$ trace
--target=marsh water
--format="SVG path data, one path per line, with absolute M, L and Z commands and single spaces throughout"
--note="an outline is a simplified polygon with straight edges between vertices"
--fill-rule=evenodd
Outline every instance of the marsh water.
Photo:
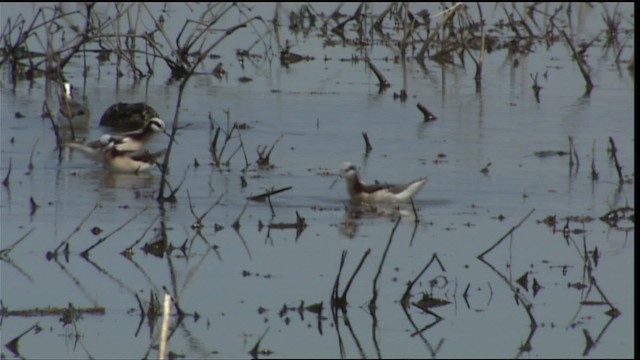
M 161 301 L 166 291 L 178 305 L 170 308 L 165 356 L 196 358 L 405 357 L 409 358 L 506 357 L 631 358 L 635 352 L 634 210 L 624 213 L 614 227 L 599 218 L 614 209 L 635 208 L 634 124 L 634 72 L 627 67 L 634 51 L 633 31 L 620 33 L 620 47 L 605 47 L 603 13 L 614 11 L 614 5 L 576 4 L 561 13 L 578 44 L 600 37 L 585 53 L 594 87 L 590 93 L 566 43 L 537 41 L 526 55 L 498 49 L 484 56 L 481 88 L 474 83 L 475 66 L 469 57 L 446 65 L 427 58 L 423 66 L 410 55 L 402 62 L 395 44 L 405 33 L 386 23 L 387 39 L 356 47 L 352 22 L 345 26 L 346 40 L 333 33 L 321 34 L 322 17 L 304 32 L 288 29 L 287 16 L 301 4 L 267 4 L 233 6 L 210 31 L 213 40 L 248 16 L 261 15 L 265 18 L 227 36 L 187 82 L 179 111 L 179 126 L 171 152 L 169 178 L 176 202 L 158 202 L 160 171 L 137 175 L 113 174 L 75 152 L 58 152 L 51 120 L 42 117 L 44 102 L 57 111 L 56 82 L 43 77 L 13 82 L 5 64 L 0 83 L 0 175 L 9 182 L 1 190 L 1 337 L 3 358 L 160 358 L 162 314 L 150 316 L 154 295 Z M 155 108 L 170 128 L 175 119 L 179 86 L 162 60 L 152 61 L 153 75 L 136 80 L 126 63 L 117 63 L 115 54 L 101 63 L 91 54 L 74 56 L 62 73 L 75 87 L 75 97 L 91 110 L 91 119 L 77 137 L 95 139 L 111 129 L 97 125 L 102 112 L 113 103 L 144 101 Z M 417 220 L 410 205 L 388 210 L 350 208 L 343 178 L 335 182 L 342 162 L 354 162 L 364 181 L 403 182 L 428 175 L 428 183 L 414 198 Z M 142 29 L 154 27 L 146 12 L 164 16 L 166 32 L 176 39 L 186 18 L 197 19 L 203 11 L 202 4 L 148 4 L 149 8 L 128 8 Z M 21 14 L 29 23 L 43 4 L 1 4 L 0 29 Z M 231 134 L 220 164 L 213 164 L 210 147 L 217 128 L 228 131 L 234 123 L 243 125 Z M 338 274 L 340 295 L 356 272 L 346 294 L 347 305 L 332 311 L 332 291 Z M 286 43 L 306 60 L 290 64 L 280 63 L 278 47 Z M 482 4 L 487 25 L 506 17 L 501 4 Z M 434 25 L 443 18 L 439 4 L 409 4 L 412 13 L 428 8 Z M 634 7 L 628 4 L 615 8 L 622 16 L 621 29 L 633 29 Z M 392 85 L 380 91 L 377 78 L 363 59 L 366 54 Z M 81 16 L 59 22 L 70 39 L 73 25 L 85 26 Z M 167 147 L 169 138 L 157 134 L 147 146 L 154 151 Z M 267 168 L 257 166 L 258 150 L 273 147 Z M 104 18 L 117 14 L 112 4 L 99 4 L 95 11 Z M 155 254 L 144 246 L 166 238 L 167 250 Z M 313 4 L 314 11 L 328 16 L 339 4 Z M 287 186 L 267 201 L 252 201 L 247 198 Z M 416 104 L 426 106 L 438 119 L 426 123 Z M 366 14 L 381 14 L 387 4 L 367 4 Z M 279 33 L 269 31 L 274 13 L 280 14 Z M 346 3 L 338 10 L 353 15 L 359 3 Z M 219 79 L 211 73 L 220 62 L 227 73 Z M 532 89 L 535 75 L 541 88 L 538 102 Z M 67 12 L 83 11 L 84 5 L 65 4 Z M 401 301 L 411 281 L 409 304 Z M 295 228 L 298 213 L 307 226 Z M 373 147 L 366 152 L 363 131 Z M 608 150 L 613 142 L 617 150 L 615 160 Z M 255 56 L 238 57 L 240 48 Z M 129 28 L 123 16 L 120 32 Z M 37 41 L 29 49 L 42 52 Z M 376 288 L 375 307 L 369 307 Z

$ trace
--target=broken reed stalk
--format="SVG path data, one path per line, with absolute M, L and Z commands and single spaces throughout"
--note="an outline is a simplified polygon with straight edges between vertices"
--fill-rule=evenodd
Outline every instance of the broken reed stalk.
M 367 249 L 362 258 L 359 264 L 350 279 L 341 296 L 338 296 L 339 286 L 339 282 L 344 264 L 346 259 L 347 251 L 343 250 L 340 261 L 339 268 L 334 285 L 332 289 L 331 300 L 331 308 L 339 308 L 344 311 L 348 303 L 346 297 L 348 291 L 350 287 L 353 280 L 363 264 L 366 258 L 370 253 L 372 249 Z
M 10 181 L 9 180 L 12 168 L 12 159 L 10 156 L 8 170 L 6 175 L 2 183 L 3 185 L 4 186 L 8 188 L 10 183 Z
M 236 153 L 242 148 L 242 144 L 240 144 L 232 153 L 229 157 L 224 163 L 224 165 L 229 166 L 231 160 Z
M 236 129 L 237 134 L 238 132 L 239 142 L 240 140 L 240 145 L 242 149 L 245 161 L 245 168 L 243 169 L 247 169 L 249 166 L 248 158 L 245 150 L 242 138 L 240 131 L 240 127 L 235 124 L 234 122 L 234 126 Z
M 191 199 L 190 194 L 188 189 L 187 192 L 190 208 L 192 215 L 196 218 L 196 222 L 192 225 L 192 228 L 197 230 L 199 232 L 202 227 L 202 221 L 211 210 L 220 203 L 224 195 L 225 194 L 221 194 L 215 202 L 199 217 L 196 215 L 194 211 L 191 203 Z
M 370 60 L 367 56 L 366 60 L 366 63 L 370 68 L 373 72 L 377 78 L 379 83 L 379 89 L 383 89 L 387 88 L 391 86 L 390 84 L 383 74 L 378 69 Z
M 437 117 L 430 112 L 426 107 L 419 102 L 418 101 L 417 107 L 419 111 L 423 114 L 423 121 L 425 122 L 432 121 L 437 119 Z
M 594 181 L 598 180 L 599 175 L 595 167 L 595 146 L 596 142 L 594 138 L 592 148 L 592 156 L 591 171 L 591 175 L 592 181 Z
M 33 228 L 30 230 L 24 235 L 17 240 L 12 244 L 7 247 L 0 250 L 0 258 L 2 258 L 9 254 L 13 249 L 16 246 L 31 234 L 35 229 L 36 228 Z
M 369 303 L 369 309 L 372 314 L 375 313 L 376 308 L 376 304 L 378 293 L 377 286 L 377 282 L 381 273 L 383 264 L 384 264 L 386 257 L 392 241 L 393 240 L 393 236 L 402 218 L 399 216 L 395 223 L 394 227 L 393 227 L 386 246 L 381 259 L 379 266 L 373 281 L 373 294 L 371 299 Z
M 272 218 L 276 216 L 274 209 L 272 205 L 271 198 L 272 197 L 268 196 L 267 199 L 271 212 L 272 216 Z
M 365 143 L 365 153 L 369 153 L 372 149 L 372 147 L 367 134 L 366 132 L 362 132 L 362 135 L 364 139 Z
M 534 95 L 538 104 L 540 103 L 540 99 L 539 94 L 540 96 L 540 91 L 542 88 L 542 87 L 538 85 L 538 74 L 536 71 L 535 77 L 530 73 L 529 75 L 534 82 L 532 86 L 533 92 L 534 90 Z
M 124 250 L 121 253 L 122 256 L 128 257 L 132 255 L 132 251 L 133 247 L 140 243 L 143 240 L 147 233 L 152 227 L 158 219 L 160 216 L 160 214 L 157 214 L 154 218 L 149 224 L 149 225 L 137 240 Z
M 249 354 L 255 359 L 257 359 L 259 354 L 260 354 L 260 344 L 263 339 L 267 333 L 269 331 L 270 327 L 267 327 L 263 333 L 257 341 L 253 348 L 250 350 Z
M 68 243 L 72 236 L 79 231 L 83 225 L 97 208 L 99 205 L 98 201 L 85 217 L 74 229 L 69 235 L 69 236 L 62 241 L 54 250 L 51 254 L 56 255 L 59 249 L 63 246 Z
M 291 223 L 272 223 L 268 224 L 268 228 L 271 229 L 300 229 L 306 226 L 305 222 L 305 218 L 301 217 L 296 209 L 296 221 Z
M 606 296 L 604 292 L 602 291 L 598 285 L 596 280 L 595 277 L 591 276 L 590 279 L 590 283 L 594 285 L 604 300 L 610 307 L 614 312 L 614 313 L 619 314 L 619 310 L 612 304 Z
M 178 316 L 184 316 L 186 313 L 180 308 L 179 303 L 175 297 L 168 291 L 167 287 L 163 285 L 162 288 L 166 295 L 167 295 L 170 297 L 171 301 L 175 307 L 177 312 L 178 312 Z M 168 257 L 168 260 L 172 259 L 170 258 L 172 257 Z
M 489 248 L 479 255 L 477 257 L 478 259 L 483 260 L 484 256 L 485 255 L 491 251 L 496 247 L 505 239 L 514 232 L 517 228 L 521 226 L 535 210 L 535 208 L 534 208 L 517 224 L 514 226 L 504 235 Z
M 256 161 L 259 166 L 264 167 L 268 167 L 270 164 L 270 156 L 276 145 L 282 138 L 285 134 L 281 134 L 272 145 L 270 149 L 266 152 L 266 144 L 260 151 L 260 147 L 259 145 L 257 146 L 258 160 Z
M 434 253 L 431 258 L 423 268 L 414 279 L 408 283 L 407 288 L 401 298 L 400 302 L 403 307 L 407 308 L 409 304 L 409 299 L 412 288 L 419 279 L 426 271 L 431 265 L 435 260 L 439 264 L 441 271 L 445 272 L 446 271 L 444 267 L 438 257 L 436 253 Z
M 347 251 L 348 250 L 343 250 L 341 254 L 341 258 L 340 260 L 338 272 L 335 279 L 331 294 L 331 305 L 332 307 L 336 306 L 340 306 L 340 304 L 336 304 L 336 303 L 339 299 L 338 295 L 339 287 L 339 282 L 342 270 L 346 259 Z
M 219 166 L 223 163 L 221 162 L 222 158 L 222 155 L 226 147 L 230 140 L 234 129 L 238 125 L 235 122 L 229 130 L 230 122 L 230 110 L 228 109 L 223 110 L 227 116 L 227 130 L 223 130 L 225 135 L 224 143 L 221 148 L 219 153 L 217 153 L 217 143 L 220 131 L 222 129 L 220 125 L 217 130 L 211 145 L 210 151 L 212 155 L 215 166 Z
M 368 255 L 370 254 L 371 250 L 372 249 L 367 249 L 367 250 L 363 255 L 357 267 L 351 277 L 347 283 L 347 285 L 344 290 L 341 296 L 341 300 L 342 299 L 346 302 L 346 296 L 349 289 L 355 277 L 359 271 Z
M 37 322 L 34 324 L 26 330 L 21 333 L 8 342 L 7 342 L 5 346 L 12 352 L 17 356 L 22 357 L 19 352 L 19 341 L 22 337 L 30 332 L 35 329 L 36 329 L 35 333 L 37 334 L 42 329 L 39 325 L 39 322 Z M 1 310 L 3 316 L 4 316 L 6 311 L 3 307 Z
M 570 169 L 572 167 L 574 163 L 573 161 L 573 157 L 575 157 L 576 163 L 575 161 L 576 167 L 576 172 L 579 167 L 579 157 L 578 157 L 576 149 L 571 136 L 568 136 L 569 143 L 570 147 L 570 153 L 569 151 L 570 156 L 569 161 L 569 165 Z
M 612 137 L 609 137 L 609 141 L 611 146 L 611 156 L 613 157 L 616 169 L 618 174 L 619 180 L 619 184 L 623 184 L 624 180 L 622 172 L 622 167 L 621 167 L 617 158 L 617 149 L 613 140 Z
M 578 65 L 582 75 L 585 81 L 586 91 L 587 94 L 590 93 L 594 86 L 591 80 L 588 68 L 583 59 L 578 53 L 574 47 L 573 43 L 564 30 L 560 30 L 560 31 L 564 38 L 566 42 L 569 46 Z
M 183 178 L 175 189 L 172 188 L 171 185 L 168 180 L 165 180 L 166 182 L 167 187 L 169 188 L 170 194 L 164 198 L 164 201 L 175 203 L 177 200 L 175 196 L 186 179 L 186 177 L 187 173 L 190 168 L 189 164 L 185 169 L 184 173 L 183 174 Z M 157 165 L 162 169 L 163 169 L 161 163 Z
M 234 222 L 233 222 L 232 226 L 237 232 L 240 227 L 240 219 L 244 213 L 248 205 L 249 201 L 249 199 L 247 199 L 243 208 L 238 216 Z
M 31 208 L 31 212 L 30 210 L 29 215 L 33 216 L 36 212 L 40 206 L 38 204 L 37 205 L 35 200 L 33 200 L 33 196 L 29 198 L 29 207 Z
M 32 195 L 30 198 L 30 216 L 32 216 L 34 215 L 36 211 L 39 206 L 35 201 Z
M 95 243 L 80 253 L 82 257 L 88 258 L 89 254 L 90 251 L 105 241 L 110 237 L 119 231 L 131 222 L 150 207 L 146 206 L 142 209 L 132 217 L 110 233 L 105 236 L 101 238 Z
M 86 308 L 77 308 L 70 304 L 69 307 L 62 308 L 58 307 L 52 307 L 38 308 L 23 310 L 9 310 L 5 307 L 1 309 L 2 316 L 6 317 L 11 316 L 31 317 L 40 316 L 61 315 L 63 316 L 67 315 L 71 312 L 74 312 L 78 317 L 84 314 L 97 315 L 105 315 L 105 308 L 101 306 L 98 306 Z
M 221 128 L 222 127 L 218 127 L 216 130 L 214 137 L 212 141 L 209 149 L 212 156 L 212 161 L 214 165 L 219 166 L 220 162 L 220 158 L 218 157 L 217 150 L 217 143 Z
M 476 66 L 476 70 L 474 78 L 476 85 L 476 91 L 480 92 L 481 88 L 482 73 L 485 48 L 485 39 L 484 22 L 482 10 L 480 4 L 476 3 L 479 13 L 480 20 L 479 20 L 481 35 L 481 39 L 479 59 L 477 61 L 471 52 L 463 35 L 462 38 L 463 47 L 467 52 Z M 472 24 L 472 21 L 469 22 L 469 28 Z M 463 13 L 468 15 L 466 9 Z
M 31 172 L 32 171 L 34 167 L 33 162 L 33 158 L 36 146 L 39 141 L 39 138 L 37 138 L 33 145 L 32 150 L 30 156 L 28 167 L 29 172 Z
M 273 195 L 282 192 L 289 190 L 293 187 L 292 186 L 288 186 L 288 187 L 277 189 L 273 189 L 262 194 L 261 194 L 254 196 L 248 197 L 249 200 L 257 201 L 261 201 L 262 202 L 269 198 Z
M 532 337 L 537 327 L 537 323 L 533 314 L 532 309 L 532 304 L 525 298 L 525 294 L 518 288 L 514 285 L 510 278 L 503 274 L 499 271 L 490 263 L 480 256 L 485 254 L 478 255 L 478 259 L 486 265 L 497 274 L 499 278 L 502 279 L 512 292 L 514 295 L 517 306 L 521 303 L 530 320 L 530 328 L 531 330 L 528 342 Z M 503 237 L 503 239 L 511 233 L 516 227 L 521 225 L 526 218 L 513 228 Z M 533 211 L 533 210 L 526 216 L 528 217 Z
M 166 347 L 168 339 L 168 334 L 170 311 L 170 295 L 167 293 L 164 294 L 163 304 L 162 319 L 160 331 L 160 335 L 158 355 L 158 360 L 164 360 L 166 355 Z

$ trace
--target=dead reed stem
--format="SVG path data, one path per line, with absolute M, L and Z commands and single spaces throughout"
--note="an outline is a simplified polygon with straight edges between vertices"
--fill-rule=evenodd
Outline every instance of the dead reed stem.
M 30 156 L 28 167 L 29 173 L 34 169 L 33 160 L 33 158 L 35 151 L 36 146 L 39 141 L 39 138 L 37 138 L 32 147 L 32 150 Z
M 267 327 L 254 346 L 249 353 L 254 359 L 257 359 L 259 354 L 260 354 L 260 344 L 262 340 L 263 340 L 270 328 L 271 327 Z
M 362 135 L 364 139 L 365 143 L 365 153 L 369 153 L 372 149 L 372 147 L 367 134 L 366 132 L 362 132 Z
M 592 156 L 591 171 L 591 175 L 592 181 L 594 181 L 598 180 L 599 175 L 597 171 L 596 172 L 595 161 L 595 148 L 596 142 L 594 138 L 592 148 Z
M 236 125 L 238 124 L 234 124 L 235 129 L 238 134 L 239 142 L 240 140 L 240 145 L 242 149 L 245 161 L 245 168 L 243 169 L 247 169 L 249 166 L 250 165 L 248 159 L 244 146 L 240 130 L 239 126 Z
M 437 119 L 437 117 L 430 112 L 426 107 L 419 102 L 418 101 L 417 107 L 419 111 L 423 114 L 423 121 L 425 122 L 432 121 Z
M 579 167 L 579 159 L 573 140 L 571 136 L 568 136 L 569 143 L 570 147 L 570 150 L 569 155 L 570 153 L 569 161 L 569 165 L 570 169 L 574 164 L 573 159 L 575 156 L 576 173 Z
M 265 145 L 261 150 L 259 145 L 258 145 L 256 150 L 258 155 L 257 164 L 262 167 L 268 167 L 270 164 L 270 156 L 276 145 L 282 138 L 285 134 L 281 134 L 275 141 L 272 145 L 268 151 L 266 151 L 267 146 Z
M 82 220 L 66 238 L 56 247 L 52 253 L 54 254 L 52 255 L 57 255 L 57 253 L 61 247 L 68 243 L 72 236 L 79 231 L 83 225 L 97 208 L 98 208 L 99 204 L 98 201 L 94 206 L 89 212 Z
M 481 260 L 482 260 L 484 256 L 485 255 L 491 251 L 496 247 L 505 239 L 514 232 L 517 228 L 521 226 L 535 210 L 535 208 L 534 208 L 517 224 L 514 226 L 504 235 L 489 248 L 479 255 L 476 257 Z
M 377 78 L 379 83 L 379 87 L 380 89 L 384 89 L 390 87 L 391 85 L 386 78 L 370 60 L 367 56 L 366 61 L 366 62 Z
M 130 257 L 132 255 L 133 247 L 140 243 L 143 240 L 147 233 L 153 226 L 160 216 L 160 214 L 159 214 L 154 217 L 154 218 L 149 224 L 148 226 L 138 239 L 131 244 L 131 245 L 121 252 L 121 256 L 122 255 L 126 257 Z
M 560 31 L 564 38 L 566 42 L 569 46 L 577 63 L 581 73 L 585 81 L 586 91 L 587 94 L 590 93 L 594 86 L 591 80 L 588 68 L 583 59 L 578 53 L 575 48 L 573 43 L 564 30 L 560 30 Z
M 368 249 L 367 250 L 363 255 L 357 267 L 348 282 L 340 298 L 345 300 L 346 303 L 346 297 L 348 290 L 349 290 L 352 283 L 363 264 L 368 255 L 369 255 L 371 251 L 372 250 Z
M 141 214 L 148 209 L 148 206 L 146 206 L 142 209 L 131 218 L 115 229 L 112 232 L 101 238 L 95 243 L 83 251 L 81 252 L 81 256 L 86 258 L 89 256 L 89 252 L 96 247 L 105 241 L 110 237 L 119 231 L 123 228 L 130 223 Z
M 623 184 L 624 180 L 624 178 L 622 172 L 622 167 L 621 167 L 617 158 L 617 149 L 613 140 L 612 137 L 609 137 L 609 141 L 611 146 L 611 156 L 613 157 L 616 169 L 618 174 L 619 180 L 619 184 Z
M 36 228 L 31 228 L 28 232 L 13 243 L 10 245 L 0 250 L 0 258 L 3 258 L 7 256 L 13 249 L 16 246 L 31 234 L 35 229 Z
M 344 264 L 346 259 L 347 251 L 343 250 L 340 263 L 338 273 L 334 285 L 332 289 L 331 304 L 332 308 L 339 308 L 344 311 L 348 304 L 346 296 L 349 289 L 355 277 L 359 271 L 368 255 L 369 255 L 372 249 L 367 249 L 363 255 L 357 267 L 348 282 L 341 296 L 338 296 L 339 286 L 339 281 Z
M 540 103 L 540 99 L 539 94 L 540 96 L 540 91 L 542 88 L 542 87 L 538 85 L 538 74 L 537 71 L 534 77 L 531 73 L 529 74 L 534 83 L 533 82 L 532 88 L 534 92 L 534 95 L 538 104 Z
M 393 240 L 393 236 L 401 220 L 401 217 L 398 217 L 392 230 L 390 235 L 386 246 L 384 251 L 377 271 L 373 281 L 373 291 L 372 289 L 373 294 L 371 299 L 369 303 L 369 309 L 372 314 L 375 313 L 376 307 L 377 296 L 378 296 L 377 282 L 381 273 L 383 264 L 384 264 L 386 257 L 392 241 Z
M 12 159 L 10 156 L 9 160 L 9 164 L 7 173 L 2 183 L 3 185 L 4 186 L 8 188 L 10 184 L 10 182 L 9 180 L 12 168 Z
M 248 197 L 249 200 L 258 201 L 264 201 L 272 196 L 272 195 L 289 190 L 293 187 L 292 186 L 288 186 L 288 187 L 277 189 L 273 189 L 264 193 L 254 196 Z
M 445 272 L 445 269 L 438 257 L 436 253 L 434 253 L 431 258 L 423 268 L 413 280 L 408 283 L 407 288 L 401 298 L 400 302 L 403 308 L 408 308 L 410 295 L 412 288 L 419 279 L 426 271 L 431 265 L 435 260 L 439 264 L 441 271 Z
M 237 232 L 240 227 L 240 219 L 246 210 L 247 206 L 248 206 L 249 200 L 247 200 L 240 213 L 234 222 L 233 222 L 232 226 Z
M 224 195 L 225 194 L 221 194 L 218 198 L 202 215 L 198 217 L 195 213 L 192 205 L 189 190 L 187 190 L 188 199 L 190 208 L 190 210 L 196 221 L 192 226 L 192 228 L 199 232 L 203 226 L 202 221 L 211 210 L 220 203 Z

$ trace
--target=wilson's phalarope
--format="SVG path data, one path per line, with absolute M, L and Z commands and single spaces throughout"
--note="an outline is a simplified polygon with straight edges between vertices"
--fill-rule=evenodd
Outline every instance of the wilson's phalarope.
M 72 95 L 73 87 L 70 83 L 66 82 L 63 85 L 63 89 L 62 93 L 59 98 L 59 105 L 58 116 L 63 119 L 69 119 L 80 118 L 88 120 L 90 115 L 90 110 L 73 99 Z
M 134 131 L 109 135 L 116 141 L 114 145 L 118 151 L 137 151 L 141 149 L 145 143 L 149 141 L 152 136 L 157 132 L 162 132 L 170 137 L 169 133 L 166 130 L 164 122 L 162 119 L 155 117 L 150 119 L 148 123 L 141 129 Z
M 79 150 L 87 157 L 92 160 L 98 162 L 104 163 L 104 151 L 109 144 L 113 140 L 111 135 L 107 134 L 104 134 L 97 140 L 88 141 L 84 142 L 79 142 L 73 141 L 62 144 L 62 147 L 68 147 Z M 117 147 L 117 139 L 116 141 L 116 149 Z
M 166 150 L 162 150 L 154 153 L 145 152 L 140 154 L 134 154 L 130 151 L 117 150 L 117 140 L 111 138 L 107 146 L 104 151 L 104 159 L 107 169 L 113 172 L 120 173 L 134 173 L 136 174 L 149 171 L 157 166 L 157 161 L 165 154 Z
M 415 194 L 422 188 L 427 181 L 427 177 L 422 177 L 405 184 L 392 184 L 384 183 L 368 185 L 360 181 L 356 168 L 353 164 L 346 162 L 341 167 L 340 174 L 346 179 L 347 187 L 351 200 L 358 203 L 393 203 L 406 202 L 410 201 Z
M 138 103 L 120 103 L 114 104 L 105 110 L 100 120 L 99 125 L 112 127 L 118 129 L 126 130 L 140 128 L 147 124 L 150 119 L 159 117 L 159 115 L 155 109 L 145 103 L 142 102 Z

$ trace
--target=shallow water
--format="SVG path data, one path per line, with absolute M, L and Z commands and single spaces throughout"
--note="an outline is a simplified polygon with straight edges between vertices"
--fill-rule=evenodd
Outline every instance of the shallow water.
M 57 316 L 5 316 L 1 322 L 3 346 L 36 323 L 43 329 L 20 338 L 20 354 L 26 358 L 157 357 L 160 317 L 154 325 L 140 313 L 136 294 L 147 309 L 151 290 L 161 295 L 165 286 L 187 315 L 182 320 L 172 311 L 168 351 L 190 358 L 245 358 L 260 338 L 261 356 L 288 357 L 632 357 L 634 347 L 633 222 L 622 222 L 622 229 L 611 228 L 597 219 L 611 209 L 634 204 L 634 78 L 599 43 L 587 51 L 595 89 L 585 97 L 583 80 L 569 50 L 559 41 L 548 49 L 540 43 L 530 55 L 509 57 L 504 49 L 485 56 L 481 93 L 475 90 L 473 65 L 469 58 L 465 67 L 426 62 L 426 73 L 413 59 L 405 65 L 383 59 L 395 53 L 382 45 L 368 47 L 369 55 L 393 86 L 379 94 L 376 78 L 363 62 L 339 61 L 360 53 L 350 45 L 324 47 L 316 29 L 306 37 L 283 31 L 280 35 L 296 44 L 294 51 L 316 59 L 282 67 L 277 56 L 239 63 L 234 51 L 256 41 L 252 27 L 236 32 L 214 52 L 223 58 L 205 61 L 202 72 L 209 72 L 221 61 L 229 74 L 221 81 L 210 75 L 195 75 L 188 83 L 180 111 L 180 129 L 170 158 L 172 188 L 184 179 L 175 204 L 155 202 L 160 180 L 158 171 L 145 176 L 110 174 L 75 152 L 59 161 L 50 122 L 40 117 L 44 100 L 56 109 L 55 91 L 43 78 L 11 84 L 3 66 L 1 88 L 1 173 L 4 179 L 11 163 L 10 185 L 0 190 L 2 250 L 33 230 L 2 259 L 1 298 L 6 311 L 49 307 L 104 308 L 105 314 L 85 314 L 66 326 Z M 114 55 L 109 63 L 100 65 L 93 58 L 86 85 L 82 77 L 82 57 L 75 58 L 65 72 L 92 113 L 86 138 L 98 138 L 106 129 L 97 126 L 102 111 L 117 101 L 147 101 L 172 126 L 179 86 L 168 82 L 168 67 L 157 61 L 153 76 L 136 84 L 129 73 L 115 82 Z M 342 180 L 331 187 L 342 161 L 356 163 L 364 180 L 400 182 L 427 175 L 430 180 L 414 200 L 420 220 L 416 225 L 410 205 L 394 234 L 379 276 L 375 318 L 368 308 L 374 281 L 396 218 L 367 213 L 353 220 L 344 209 L 348 194 Z M 240 133 L 250 166 L 246 172 L 243 150 L 233 155 L 228 166 L 212 167 L 209 147 L 213 135 L 208 115 L 227 130 L 227 109 L 230 121 L 249 125 Z M 366 250 L 371 250 L 348 292 L 348 311 L 333 322 L 330 306 L 331 294 L 343 251 L 348 252 L 339 283 L 342 291 Z M 413 286 L 411 302 L 418 302 L 424 292 L 450 303 L 425 312 L 412 305 L 405 312 L 399 302 L 410 280 L 414 280 L 435 254 L 443 267 L 434 262 Z M 601 30 L 601 7 L 576 6 L 578 38 L 589 39 Z M 171 245 L 186 247 L 159 258 L 139 249 L 156 239 L 163 227 Z M 535 151 L 568 150 L 571 135 L 581 164 L 570 169 L 568 156 L 536 157 Z M 272 144 L 281 136 L 271 155 L 272 170 L 256 168 L 256 147 Z M 615 166 L 606 153 L 610 136 L 615 142 L 626 183 L 620 187 Z M 45 256 L 71 235 L 69 259 L 47 260 Z M 248 202 L 245 198 L 289 185 L 292 189 L 273 196 L 272 203 Z M 294 223 L 298 212 L 308 226 L 297 236 L 295 229 L 267 229 L 267 224 Z M 476 258 L 533 211 L 531 215 L 482 261 Z M 425 124 L 415 104 L 424 103 L 439 119 Z M 531 74 L 540 73 L 540 104 L 533 97 Z M 222 196 L 221 202 L 204 217 L 200 235 L 190 227 L 202 215 Z M 593 222 L 569 221 L 570 237 L 562 234 L 568 216 L 593 217 Z M 296 311 L 300 305 L 323 304 L 321 318 L 309 311 Z M 167 146 L 167 138 L 159 135 L 148 144 L 153 151 Z M 222 157 L 227 160 L 241 143 L 233 136 Z M 552 214 L 559 218 L 556 232 L 540 221 Z M 179 19 L 187 10 L 174 3 L 168 16 Z M 115 231 L 85 259 L 80 253 Z M 252 9 L 272 18 L 273 3 Z M 393 100 L 405 80 L 408 100 Z M 362 132 L 367 132 L 374 149 L 366 155 Z M 537 325 L 534 329 L 521 300 L 528 302 Z M 19 10 L 2 5 L 2 21 Z M 232 11 L 223 26 L 233 26 L 240 17 Z M 592 159 L 600 176 L 597 182 L 589 177 Z M 119 255 L 138 240 L 131 259 Z M 621 313 L 612 318 L 603 297 Z M 586 276 L 585 264 L 590 265 L 597 288 Z M 357 4 L 344 4 L 342 13 L 353 13 Z M 515 281 L 528 272 L 527 288 Z M 586 333 L 595 343 L 586 354 Z M 30 197 L 40 206 L 31 215 Z M 254 79 L 247 84 L 236 80 L 243 75 Z M 4 346 L 3 357 L 17 356 Z M 596 248 L 600 257 L 595 265 L 592 254 Z M 533 279 L 542 287 L 534 295 Z M 27 169 L 33 148 L 33 170 Z M 261 53 L 265 46 L 257 46 L 251 53 Z M 22 9 L 27 19 L 32 4 Z M 630 47 L 621 58 L 632 57 Z M 488 175 L 480 172 L 490 162 Z M 181 19 L 166 23 L 178 27 Z M 94 226 L 104 231 L 93 236 Z M 326 5 L 325 14 L 337 5 Z M 238 231 L 231 225 L 239 218 Z

